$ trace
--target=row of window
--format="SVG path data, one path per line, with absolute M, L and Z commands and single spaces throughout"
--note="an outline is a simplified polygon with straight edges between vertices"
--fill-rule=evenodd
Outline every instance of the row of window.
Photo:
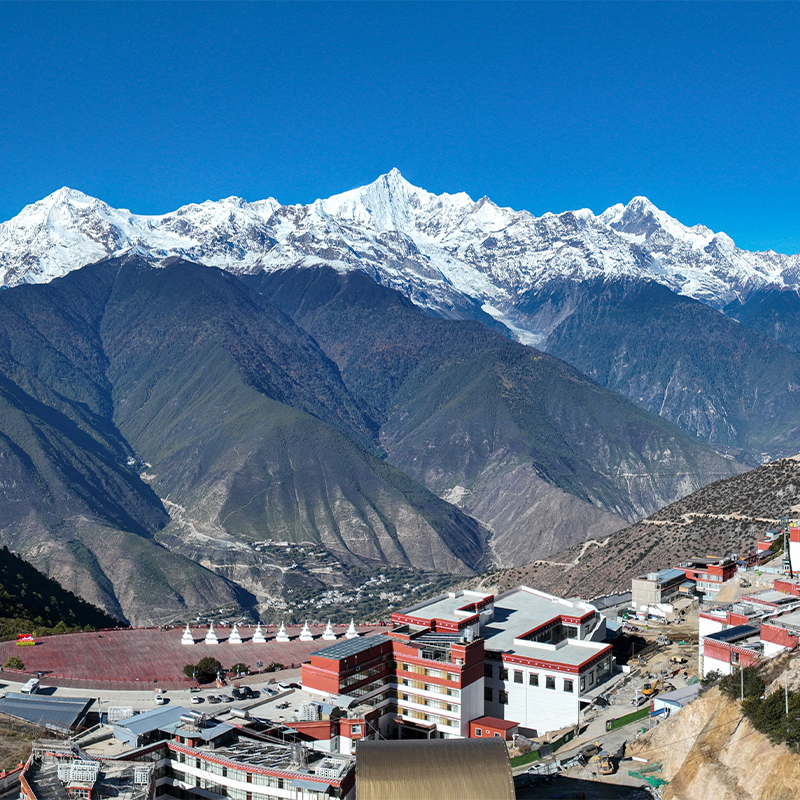
M 451 681 L 458 682 L 460 679 L 460 674 L 438 669 L 424 667 L 419 665 L 402 662 L 398 662 L 397 669 L 407 672 L 424 675 L 430 677 L 447 679 Z
M 456 698 L 460 698 L 460 690 L 448 686 L 444 686 L 437 684 L 429 684 L 422 681 L 412 680 L 405 678 L 400 678 L 400 686 L 413 688 Z
M 563 683 L 562 687 L 564 692 L 570 693 L 574 693 L 574 681 L 571 679 L 563 679 Z M 494 702 L 495 690 L 489 687 L 485 687 L 484 692 L 484 699 L 488 702 Z M 508 692 L 503 690 L 498 690 L 497 695 L 497 702 L 504 704 L 508 704 Z M 556 690 L 556 683 L 555 678 L 546 675 L 545 684 L 545 689 Z
M 539 674 L 535 672 L 528 672 L 528 682 L 530 686 L 540 686 Z M 556 686 L 556 680 L 554 676 L 545 675 L 544 688 L 555 690 Z M 513 670 L 513 681 L 517 684 L 524 684 L 524 673 L 520 670 Z M 499 666 L 498 673 L 499 680 L 506 681 L 509 679 L 509 669 Z M 494 667 L 490 664 L 485 664 L 484 669 L 484 673 L 485 677 L 494 678 Z M 573 692 L 573 680 L 569 679 L 564 679 L 564 691 Z
M 461 706 L 420 696 L 400 692 L 399 699 L 408 702 L 412 702 L 420 705 L 427 706 L 441 710 L 452 711 L 458 712 Z

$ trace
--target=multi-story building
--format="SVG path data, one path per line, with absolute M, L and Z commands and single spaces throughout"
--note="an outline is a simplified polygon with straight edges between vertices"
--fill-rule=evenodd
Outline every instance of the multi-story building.
M 355 758 L 346 754 L 317 752 L 296 741 L 286 745 L 270 735 L 271 727 L 234 717 L 227 723 L 174 705 L 130 717 L 108 726 L 102 726 L 70 742 L 46 743 L 36 748 L 21 777 L 24 800 L 90 800 L 115 796 L 123 800 L 270 800 L 352 800 L 355 793 Z
M 682 571 L 688 579 L 695 581 L 698 592 L 706 595 L 715 596 L 720 590 L 723 583 L 729 580 L 736 574 L 738 567 L 736 561 L 731 558 L 706 557 L 692 559 L 679 565 L 678 569 Z
M 568 601 L 523 586 L 498 596 L 470 591 L 446 594 L 392 614 L 392 628 L 383 635 L 341 642 L 311 654 L 310 662 L 303 665 L 303 689 L 324 694 L 353 696 L 376 710 L 379 728 L 384 735 L 404 732 L 436 738 L 469 737 L 471 721 L 484 716 L 516 721 L 522 731 L 540 733 L 579 723 L 581 710 L 592 702 L 614 670 L 610 646 L 605 644 L 605 620 L 592 605 L 581 601 Z
M 800 607 L 796 596 L 772 589 L 743 596 L 741 602 L 734 604 L 729 608 L 717 608 L 699 612 L 698 624 L 699 672 L 703 678 L 714 671 L 728 676 L 741 667 L 750 666 L 760 659 L 773 657 L 785 651 L 797 647 L 800 630 Z M 775 581 L 776 587 L 783 582 Z
M 648 607 L 670 602 L 681 594 L 681 587 L 687 580 L 685 571 L 677 569 L 666 569 L 642 575 L 632 579 L 632 593 L 631 604 L 636 611 L 644 610 Z

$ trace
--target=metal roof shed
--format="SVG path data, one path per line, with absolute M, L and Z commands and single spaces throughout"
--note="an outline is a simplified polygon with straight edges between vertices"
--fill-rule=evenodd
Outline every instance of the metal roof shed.
M 413 798 L 417 800 L 514 800 L 515 793 L 507 746 L 500 738 L 482 740 L 469 739 L 376 741 L 365 740 L 358 743 L 356 788 L 358 800 L 386 800 L 390 798 Z
M 88 698 L 59 697 L 35 694 L 31 695 L 10 692 L 0 699 L 0 712 L 35 724 L 39 726 L 64 733 L 76 729 L 84 719 L 94 699 Z

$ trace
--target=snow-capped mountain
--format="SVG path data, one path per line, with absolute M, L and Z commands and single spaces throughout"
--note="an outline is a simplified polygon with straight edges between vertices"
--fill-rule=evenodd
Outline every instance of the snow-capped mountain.
M 161 216 L 136 215 L 65 187 L 29 207 L 0 227 L 0 283 L 44 282 L 114 253 L 135 247 L 157 259 L 178 256 L 241 274 L 323 264 L 342 270 L 359 269 L 410 297 L 414 302 L 448 316 L 474 316 L 486 312 L 511 328 L 521 340 L 534 343 L 547 334 L 521 311 L 525 297 L 554 282 L 646 277 L 717 308 L 764 286 L 797 288 L 800 284 L 800 256 L 740 250 L 725 233 L 715 233 L 701 225 L 686 227 L 641 196 L 596 215 L 586 209 L 536 217 L 528 212 L 499 207 L 485 196 L 476 202 L 464 193 L 435 195 L 408 183 L 395 168 L 369 185 L 306 205 L 282 205 L 272 198 L 252 203 L 234 197 L 185 206 Z

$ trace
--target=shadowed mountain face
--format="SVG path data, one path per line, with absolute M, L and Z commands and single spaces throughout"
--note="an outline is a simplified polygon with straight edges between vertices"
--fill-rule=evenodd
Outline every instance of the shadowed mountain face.
M 616 281 L 553 286 L 551 291 L 529 299 L 526 306 L 529 313 L 549 318 L 554 324 L 544 346 L 547 352 L 571 363 L 600 384 L 618 392 L 649 411 L 671 420 L 702 440 L 726 448 L 751 464 L 797 452 L 800 436 L 800 357 L 766 336 L 732 320 L 700 302 L 675 294 L 665 287 L 651 282 Z M 759 318 L 755 308 L 749 321 L 755 326 L 767 316 L 765 303 Z M 781 330 L 791 339 L 790 329 L 785 326 Z
M 0 529 L 3 541 L 81 595 L 130 620 L 157 619 L 187 609 L 254 600 L 240 586 L 265 594 L 279 592 L 289 579 L 322 584 L 312 575 L 252 546 L 256 541 L 294 541 L 318 545 L 343 564 L 406 565 L 465 575 L 484 564 L 486 534 L 474 521 L 382 460 L 376 424 L 344 386 L 337 368 L 310 338 L 265 300 L 227 273 L 177 261 L 159 270 L 132 256 L 92 265 L 46 286 L 16 288 L 0 294 L 2 438 L 4 523 Z
M 699 444 L 669 423 L 640 410 L 554 358 L 495 334 L 479 323 L 446 321 L 429 317 L 396 292 L 380 287 L 361 273 L 338 274 L 327 267 L 245 277 L 308 332 L 339 367 L 344 382 L 381 425 L 381 441 L 390 462 L 475 516 L 494 531 L 493 548 L 501 563 L 517 563 L 527 555 L 552 553 L 564 541 L 580 542 L 588 535 L 609 533 L 712 480 L 741 471 L 736 464 Z

